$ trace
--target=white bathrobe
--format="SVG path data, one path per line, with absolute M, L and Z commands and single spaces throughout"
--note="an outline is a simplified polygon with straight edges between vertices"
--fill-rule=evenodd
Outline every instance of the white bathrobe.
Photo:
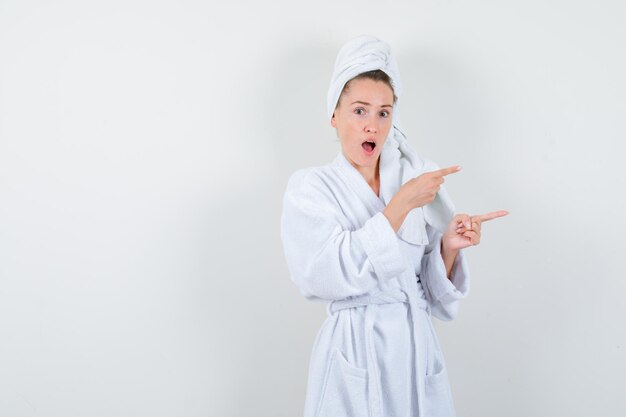
M 379 164 L 381 187 L 380 197 L 376 195 L 361 175 L 340 152 L 330 165 L 296 171 L 291 177 L 285 192 L 281 228 L 284 250 L 292 279 L 306 299 L 328 301 L 328 316 L 319 332 L 312 349 L 304 417 L 372 417 L 395 416 L 444 417 L 455 416 L 444 360 L 431 321 L 431 314 L 443 320 L 450 320 L 457 314 L 459 300 L 465 297 L 469 289 L 469 274 L 462 250 L 457 256 L 449 280 L 440 253 L 441 235 L 453 214 L 453 207 L 443 187 L 432 204 L 412 210 L 396 234 L 382 211 L 402 184 L 421 173 L 439 169 L 435 164 L 419 157 L 409 147 L 401 130 L 394 124 L 382 150 Z M 360 37 L 346 47 L 354 47 L 354 42 L 371 47 L 371 37 Z M 395 63 L 386 51 L 384 63 Z M 347 60 L 340 52 L 337 66 Z M 377 52 L 382 48 L 378 43 L 373 49 Z M 343 87 L 340 82 L 330 89 Z

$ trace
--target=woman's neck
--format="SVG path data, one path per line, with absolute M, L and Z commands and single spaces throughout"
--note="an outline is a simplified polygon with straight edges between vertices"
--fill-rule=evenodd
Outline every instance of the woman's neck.
M 379 166 L 379 159 L 374 167 L 356 167 L 365 180 L 372 189 L 377 196 L 379 196 L 380 185 Z

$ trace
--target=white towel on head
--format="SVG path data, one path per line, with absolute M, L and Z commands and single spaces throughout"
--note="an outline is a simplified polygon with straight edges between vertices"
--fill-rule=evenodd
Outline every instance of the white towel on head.
M 328 93 L 328 118 L 332 118 L 337 102 L 345 84 L 354 77 L 364 72 L 379 69 L 385 72 L 391 79 L 394 92 L 398 99 L 394 106 L 392 114 L 392 127 L 382 150 L 379 165 L 381 182 L 380 197 L 387 205 L 403 184 L 422 173 L 438 169 L 437 165 L 430 161 L 420 158 L 409 145 L 399 123 L 399 106 L 401 95 L 401 83 L 397 64 L 387 43 L 375 37 L 365 35 L 354 38 L 344 45 L 338 53 Z M 429 243 L 425 227 L 427 223 L 443 234 L 454 214 L 454 207 L 443 185 L 434 200 L 428 205 L 414 209 L 408 214 L 397 234 L 404 240 L 412 244 L 424 245 Z
M 371 36 L 364 35 L 354 38 L 343 46 L 340 50 L 337 56 L 330 86 L 328 93 L 328 117 L 331 118 L 337 104 L 339 97 L 344 86 L 349 80 L 362 73 L 369 71 L 378 69 L 382 70 L 391 78 L 395 94 L 399 99 L 401 91 L 399 74 L 396 62 L 391 55 L 391 51 L 390 47 L 386 42 Z

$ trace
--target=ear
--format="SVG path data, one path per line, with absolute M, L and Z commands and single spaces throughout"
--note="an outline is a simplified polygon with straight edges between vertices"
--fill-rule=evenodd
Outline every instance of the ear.
M 331 120 L 331 126 L 334 128 L 338 127 L 337 126 L 336 118 L 335 117 L 335 113 L 333 113 Z

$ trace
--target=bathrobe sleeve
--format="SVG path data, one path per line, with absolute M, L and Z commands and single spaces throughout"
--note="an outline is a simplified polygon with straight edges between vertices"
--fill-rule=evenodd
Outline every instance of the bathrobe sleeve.
M 469 289 L 469 269 L 463 250 L 459 250 L 451 271 L 451 278 L 447 278 L 445 265 L 442 258 L 440 250 L 442 234 L 428 224 L 426 227 L 430 243 L 426 247 L 421 263 L 421 272 L 420 277 L 424 291 L 431 308 L 432 315 L 442 320 L 448 321 L 454 319 L 458 313 L 459 301 L 467 296 Z
M 364 294 L 375 288 L 380 280 L 390 279 L 402 273 L 408 265 L 401 252 L 395 232 L 381 211 L 359 223 L 361 227 L 354 227 L 354 220 L 347 219 L 336 197 L 337 190 L 327 185 L 321 177 L 311 170 L 301 170 L 292 175 L 287 186 L 283 202 L 283 210 L 281 222 L 281 234 L 284 251 L 292 279 L 304 296 L 310 299 L 337 300 Z

